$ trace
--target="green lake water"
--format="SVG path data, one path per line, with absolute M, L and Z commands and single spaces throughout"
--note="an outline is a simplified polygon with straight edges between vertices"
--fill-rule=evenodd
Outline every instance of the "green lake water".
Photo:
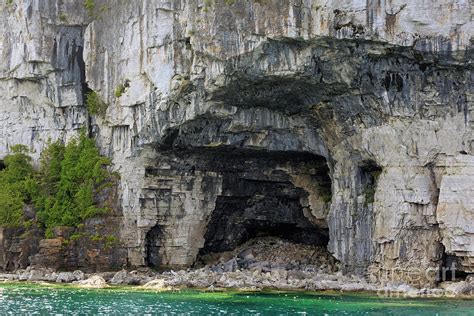
M 276 292 L 253 293 L 233 292 L 203 292 L 191 290 L 161 293 L 121 288 L 113 289 L 89 290 L 66 287 L 19 284 L 0 284 L 0 315 L 474 315 L 474 300 L 448 299 L 417 299 L 383 298 L 373 294 L 348 294 L 293 292 L 288 293 Z

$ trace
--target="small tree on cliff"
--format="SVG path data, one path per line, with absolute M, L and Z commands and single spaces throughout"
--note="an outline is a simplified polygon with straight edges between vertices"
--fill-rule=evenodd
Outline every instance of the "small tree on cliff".
M 76 226 L 86 219 L 104 213 L 107 209 L 96 204 L 96 198 L 107 187 L 111 185 L 113 177 L 106 167 L 111 164 L 109 159 L 100 155 L 93 139 L 87 137 L 84 131 L 77 138 L 72 140 L 66 145 L 60 142 L 49 143 L 41 155 L 39 171 L 35 172 L 32 166 L 27 147 L 22 145 L 12 146 L 11 154 L 4 158 L 5 169 L 0 172 L 0 226 L 20 226 L 23 222 L 23 207 L 28 203 L 35 206 L 38 221 L 47 229 L 47 235 L 51 236 L 52 228 L 59 226 Z
M 34 173 L 27 147 L 23 145 L 16 145 L 11 147 L 11 154 L 4 158 L 5 169 L 0 171 L 0 226 L 20 226 L 23 221 L 23 208 L 26 203 L 31 201 L 33 195 L 36 190 L 36 183 L 34 179 Z
M 41 159 L 41 165 L 39 181 L 40 185 L 40 192 L 35 203 L 38 213 L 38 217 L 49 231 L 56 226 L 76 226 L 86 219 L 106 212 L 106 209 L 97 206 L 95 202 L 95 196 L 101 193 L 104 188 L 110 185 L 111 176 L 106 166 L 110 165 L 110 160 L 100 155 L 93 139 L 88 138 L 83 131 L 78 138 L 71 141 L 65 146 L 58 142 L 51 144 L 45 152 Z

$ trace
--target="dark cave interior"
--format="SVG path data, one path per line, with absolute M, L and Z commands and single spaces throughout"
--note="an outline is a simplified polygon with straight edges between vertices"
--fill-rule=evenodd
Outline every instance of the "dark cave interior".
M 468 276 L 473 275 L 464 271 L 461 262 L 460 258 L 453 255 L 450 255 L 443 251 L 441 267 L 440 268 L 437 279 L 438 282 L 451 281 L 457 281 L 466 280 Z
M 318 193 L 326 201 L 331 195 L 331 181 L 327 164 L 324 157 L 307 153 L 289 152 L 274 152 L 245 150 L 231 155 L 226 152 L 214 155 L 211 160 L 215 170 L 222 174 L 222 193 L 217 198 L 215 208 L 211 215 L 207 228 L 204 247 L 200 251 L 200 256 L 207 254 L 232 250 L 254 237 L 274 236 L 297 243 L 319 246 L 327 246 L 329 239 L 328 229 L 311 221 L 311 216 L 304 212 L 304 207 L 302 203 L 308 196 L 308 192 L 292 183 L 292 176 L 304 174 L 317 183 Z
M 159 256 L 159 242 L 161 238 L 163 233 L 163 229 L 160 225 L 156 225 L 147 232 L 146 237 L 146 251 L 145 262 L 148 267 L 155 268 L 159 268 L 161 262 Z
M 313 219 L 308 203 L 309 192 L 294 184 L 294 177 L 303 175 L 312 185 L 313 191 L 323 202 L 324 208 L 329 208 L 331 196 L 331 182 L 328 166 L 325 157 L 303 152 L 274 152 L 262 150 L 226 148 L 194 148 L 190 150 L 173 150 L 170 154 L 171 158 L 166 160 L 172 170 L 178 174 L 192 175 L 198 172 L 213 172 L 222 179 L 222 189 L 215 202 L 215 207 L 208 220 L 204 246 L 200 250 L 197 260 L 203 255 L 232 250 L 254 237 L 278 237 L 296 243 L 318 246 L 327 246 L 329 239 L 328 226 Z M 158 256 L 160 243 L 163 237 L 163 228 L 157 225 L 146 234 L 146 262 L 148 266 L 159 267 L 160 260 Z M 148 169 L 150 175 L 154 173 L 154 169 Z

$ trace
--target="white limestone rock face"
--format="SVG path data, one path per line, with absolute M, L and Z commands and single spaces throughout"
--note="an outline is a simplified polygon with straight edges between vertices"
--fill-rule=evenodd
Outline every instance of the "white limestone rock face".
M 367 273 L 379 279 L 407 278 L 413 267 L 429 272 L 441 265 L 443 253 L 459 257 L 466 272 L 473 272 L 473 225 L 472 158 L 474 153 L 472 75 L 472 3 L 466 0 L 430 1 L 237 1 L 230 5 L 220 1 L 153 1 L 97 0 L 93 14 L 86 13 L 79 0 L 18 0 L 11 4 L 1 0 L 0 22 L 4 30 L 0 37 L 0 158 L 8 153 L 9 146 L 20 143 L 30 146 L 36 159 L 48 139 L 68 139 L 86 125 L 95 135 L 102 152 L 111 157 L 121 177 L 123 219 L 122 242 L 129 248 L 128 261 L 133 265 L 144 265 L 150 248 L 157 250 L 153 258 L 168 266 L 190 266 L 204 245 L 207 226 L 219 196 L 223 196 L 221 171 L 195 171 L 176 153 L 180 147 L 194 152 L 204 148 L 218 152 L 225 148 L 260 149 L 270 155 L 276 152 L 306 152 L 327 160 L 331 182 L 331 203 L 320 193 L 320 183 L 305 175 L 293 174 L 292 184 L 307 193 L 299 200 L 307 216 L 329 230 L 329 248 L 347 272 Z M 82 100 L 86 86 L 97 92 L 108 105 L 105 117 L 89 117 Z M 431 274 L 413 281 L 421 286 L 434 282 Z M 159 244 L 149 245 L 149 236 L 160 233 Z M 200 159 L 213 159 L 213 154 L 206 153 Z
M 459 155 L 454 157 L 450 157 L 446 163 L 446 173 L 441 179 L 439 202 L 437 208 L 437 220 L 440 225 L 441 234 L 443 239 L 442 242 L 445 247 L 447 253 L 460 258 L 461 266 L 457 268 L 470 274 L 474 272 L 474 210 L 474 158 L 469 155 Z
M 3 31 L 0 37 L 0 54 L 2 62 L 0 64 L 0 158 L 7 154 L 11 145 L 24 144 L 30 148 L 36 159 L 48 140 L 67 139 L 74 135 L 79 128 L 87 124 L 87 116 L 83 104 L 83 85 L 85 81 L 83 59 L 83 30 L 81 24 L 85 24 L 83 8 L 74 1 L 46 1 L 38 0 L 26 1 L 1 1 L 0 23 Z

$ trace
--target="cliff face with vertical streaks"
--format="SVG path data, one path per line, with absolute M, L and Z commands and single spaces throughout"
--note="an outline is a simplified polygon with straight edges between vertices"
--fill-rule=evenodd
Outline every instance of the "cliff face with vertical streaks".
M 191 266 L 202 253 L 229 249 L 260 234 L 275 235 L 305 243 L 325 245 L 347 272 L 368 273 L 375 279 L 398 277 L 405 279 L 417 268 L 430 283 L 435 279 L 430 270 L 454 261 L 462 272 L 474 273 L 474 225 L 473 38 L 472 5 L 468 0 L 430 1 L 373 0 L 363 1 L 270 0 L 202 1 L 197 0 L 117 1 L 96 0 L 93 10 L 85 10 L 80 0 L 2 0 L 0 20 L 3 30 L 0 40 L 0 157 L 8 154 L 11 144 L 28 144 L 36 159 L 49 138 L 67 140 L 85 125 L 120 174 L 120 239 L 127 252 L 127 264 L 134 266 L 150 265 L 162 267 Z M 104 116 L 88 114 L 84 102 L 84 95 L 90 88 L 109 105 Z

